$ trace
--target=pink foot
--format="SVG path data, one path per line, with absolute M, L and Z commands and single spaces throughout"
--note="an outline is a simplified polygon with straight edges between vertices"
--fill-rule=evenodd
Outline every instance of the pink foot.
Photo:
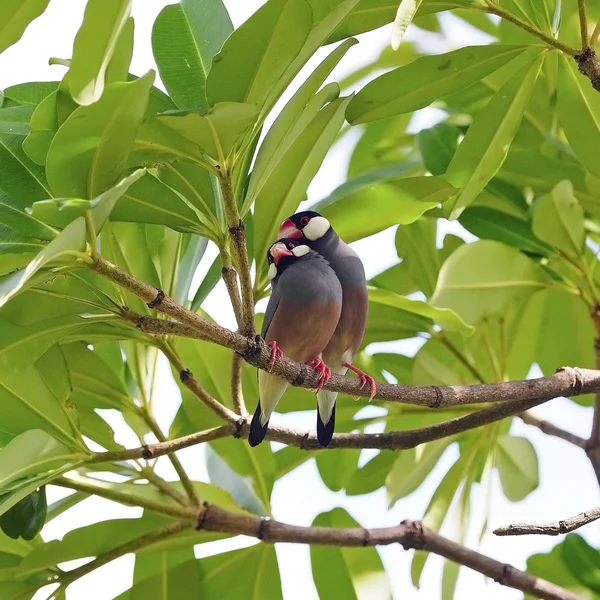
M 359 369 L 348 363 L 345 363 L 344 367 L 345 366 L 350 370 L 354 372 L 359 378 L 361 382 L 361 389 L 368 383 L 370 387 L 370 391 L 369 402 L 373 399 L 376 393 L 376 383 L 374 379 L 370 376 L 363 372 Z
M 269 363 L 270 365 L 270 370 L 272 370 L 277 358 L 283 357 L 283 353 L 275 341 L 268 342 L 268 346 L 271 350 L 271 355 Z
M 317 358 L 310 363 L 306 365 L 314 368 L 318 371 L 319 375 L 319 381 L 316 390 L 318 393 L 322 388 L 328 381 L 331 375 L 331 369 L 319 358 Z

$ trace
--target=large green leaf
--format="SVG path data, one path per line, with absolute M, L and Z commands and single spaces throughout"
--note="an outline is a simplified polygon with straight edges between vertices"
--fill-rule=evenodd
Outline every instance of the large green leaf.
M 93 198 L 117 183 L 121 177 L 138 130 L 146 111 L 150 89 L 154 78 L 154 71 L 149 71 L 146 75 L 134 81 L 125 83 L 119 82 L 109 84 L 99 101 L 89 106 L 82 106 L 74 111 L 56 133 L 48 153 L 46 170 L 49 182 L 56 196 L 80 198 Z
M 80 217 L 71 223 L 30 262 L 26 268 L 0 279 L 0 307 L 18 293 L 35 273 L 52 261 L 68 256 L 74 262 L 74 254 L 80 253 L 84 249 L 86 231 L 84 218 Z
M 393 50 L 398 50 L 406 30 L 412 21 L 422 1 L 423 0 L 403 0 L 400 4 L 397 11 L 393 26 L 391 44 Z
M 13 506 L 0 517 L 0 526 L 5 534 L 14 539 L 21 537 L 26 540 L 33 540 L 40 532 L 45 523 L 47 511 L 46 489 L 44 486 L 22 499 Z
M 302 48 L 311 29 L 312 23 L 310 5 L 304 0 L 275 0 L 267 3 L 259 9 L 228 38 L 215 58 L 206 83 L 209 104 L 214 105 L 219 102 L 242 102 L 259 106 L 263 105 L 273 86 L 281 77 Z
M 571 534 L 566 537 L 562 546 L 562 558 L 567 567 L 576 580 L 599 595 L 600 591 L 600 553 L 589 545 L 580 535 L 575 534 Z
M 467 323 L 474 324 L 483 318 L 500 312 L 512 301 L 549 286 L 548 278 L 540 267 L 518 251 L 498 242 L 487 240 L 482 240 L 459 247 L 442 266 L 435 292 L 431 300 L 432 304 L 441 307 L 450 308 L 460 315 Z
M 560 123 L 575 155 L 586 169 L 596 177 L 600 177 L 600 166 L 594 155 L 600 145 L 600 95 L 591 86 L 588 79 L 579 73 L 575 62 L 561 53 L 559 57 L 557 90 L 558 100 L 557 107 Z
M 443 175 L 446 171 L 449 165 L 458 145 L 458 140 L 461 135 L 461 131 L 458 127 L 446 122 L 441 122 L 430 128 L 423 129 L 419 132 L 417 137 L 418 145 L 424 163 L 429 172 L 433 175 Z
M 0 53 L 18 41 L 29 24 L 43 13 L 48 5 L 50 0 L 4 0 L 0 9 Z
M 257 263 L 257 274 L 261 274 L 266 261 L 266 251 L 275 238 L 281 222 L 296 209 L 298 205 L 304 198 L 309 184 L 321 165 L 326 154 L 336 137 L 343 122 L 345 109 L 350 98 L 340 98 L 330 103 L 321 110 L 289 147 L 260 190 L 256 191 L 254 218 L 254 253 Z
M 80 105 L 89 105 L 99 100 L 104 90 L 106 72 L 120 34 L 126 23 L 131 9 L 132 0 L 88 0 L 82 25 L 75 38 L 69 74 L 69 89 L 74 100 Z
M 521 501 L 537 488 L 539 483 L 538 464 L 536 452 L 530 441 L 523 437 L 505 435 L 499 437 L 495 458 L 495 465 L 498 471 L 505 496 L 513 502 Z
M 329 548 L 315 545 L 310 548 L 312 571 L 314 581 L 320 598 L 331 598 L 338 597 L 353 600 L 381 600 L 391 598 L 391 586 L 376 549 L 372 548 Z M 334 508 L 333 510 L 317 515 L 311 526 L 320 527 L 361 527 L 343 508 Z
M 526 52 L 532 60 L 528 65 L 516 73 L 494 96 L 483 110 L 478 113 L 449 164 L 446 176 L 449 182 L 461 190 L 453 202 L 451 215 L 454 219 L 477 197 L 501 166 L 519 126 L 543 61 L 543 48 L 534 47 Z
M 246 549 L 236 550 L 203 558 L 197 561 L 198 568 L 200 575 L 200 598 L 219 598 L 225 600 L 235 600 L 247 596 L 250 589 L 254 598 L 266 598 L 276 600 L 282 599 L 281 585 L 277 560 L 274 546 L 270 544 L 257 544 Z
M 564 252 L 570 257 L 583 258 L 583 249 L 585 236 L 584 225 L 584 212 L 574 195 L 572 183 L 566 180 L 556 185 L 550 194 L 544 197 L 536 204 L 532 223 L 533 231 L 538 238 Z
M 249 104 L 230 102 L 222 102 L 214 105 L 203 115 L 198 112 L 182 111 L 179 115 L 173 112 L 159 117 L 159 121 L 172 129 L 201 148 L 205 153 L 216 161 L 222 164 L 255 121 L 259 112 L 257 107 Z
M 59 126 L 58 114 L 57 112 L 58 92 L 56 91 L 47 96 L 38 104 L 33 113 L 30 122 L 30 131 L 23 143 L 23 149 L 30 159 L 39 165 L 45 165 L 48 152 L 53 139 Z
M 340 192 L 334 191 L 331 196 L 318 203 L 314 208 L 334 224 L 336 232 L 348 243 L 379 232 L 393 225 L 413 223 L 427 211 L 437 207 L 440 203 L 444 203 L 456 193 L 456 189 L 441 177 L 422 176 L 418 177 L 397 178 L 374 185 L 366 185 L 346 196 L 336 197 L 346 185 L 350 184 L 352 180 L 340 186 Z M 369 171 L 355 178 L 368 178 Z
M 30 105 L 20 105 L 6 108 L 0 108 L 0 133 L 4 133 L 21 136 L 29 134 L 29 122 L 34 108 Z
M 353 124 L 376 120 L 424 108 L 436 100 L 462 89 L 476 82 L 519 56 L 527 50 L 527 46 L 511 46 L 489 45 L 463 48 L 446 54 L 426 56 L 385 74 L 366 85 L 357 95 L 350 104 L 347 111 L 347 119 Z
M 180 109 L 194 108 L 204 110 L 208 108 L 205 89 L 206 79 L 214 57 L 220 50 L 227 37 L 234 31 L 228 14 L 221 0 L 184 0 L 178 4 L 165 6 L 155 21 L 152 32 L 152 48 L 160 76 L 170 96 Z

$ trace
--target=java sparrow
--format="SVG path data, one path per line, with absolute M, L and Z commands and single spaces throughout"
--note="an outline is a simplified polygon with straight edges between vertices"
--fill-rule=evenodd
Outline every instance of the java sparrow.
M 284 354 L 290 358 L 316 368 L 320 375 L 320 387 L 329 378 L 331 371 L 321 359 L 321 353 L 331 339 L 340 318 L 342 303 L 342 290 L 339 280 L 325 259 L 300 241 L 281 239 L 271 246 L 267 254 L 272 291 L 265 314 L 261 335 L 271 348 L 271 366 L 279 355 Z M 260 369 L 258 376 L 259 388 L 259 401 L 251 423 L 248 441 L 251 446 L 259 444 L 265 437 L 270 416 L 289 384 L 283 379 Z M 328 445 L 333 434 L 335 415 L 333 406 L 325 412 L 321 411 L 318 421 L 317 433 L 320 445 Z
M 342 311 L 338 325 L 331 339 L 322 353 L 323 360 L 335 373 L 344 374 L 350 369 L 357 374 L 363 386 L 368 383 L 371 391 L 370 400 L 375 396 L 376 386 L 374 379 L 351 364 L 362 342 L 366 325 L 368 309 L 368 300 L 364 267 L 359 257 L 335 232 L 326 218 L 313 211 L 303 211 L 293 215 L 283 222 L 279 230 L 279 237 L 295 239 L 308 246 L 326 259 L 337 276 L 341 284 L 343 294 Z M 317 393 L 319 406 L 325 414 L 334 408 L 337 392 L 322 390 Z

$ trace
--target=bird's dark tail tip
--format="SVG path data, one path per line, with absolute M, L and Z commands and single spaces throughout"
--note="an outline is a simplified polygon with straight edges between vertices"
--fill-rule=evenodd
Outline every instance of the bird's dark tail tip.
M 249 446 L 254 447 L 261 443 L 264 439 L 268 428 L 268 420 L 263 427 L 260 422 L 261 410 L 261 406 L 259 401 L 251 422 L 248 438 Z
M 327 424 L 324 424 L 322 420 L 317 407 L 317 436 L 319 443 L 322 447 L 328 446 L 331 440 L 334 433 L 335 423 L 335 406 L 334 404 L 331 414 L 331 416 Z

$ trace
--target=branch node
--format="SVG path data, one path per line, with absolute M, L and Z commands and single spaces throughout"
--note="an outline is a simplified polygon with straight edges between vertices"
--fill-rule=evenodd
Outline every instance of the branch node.
M 144 445 L 142 448 L 142 458 L 146 460 L 149 460 L 153 458 L 154 454 L 152 450 L 149 445 Z
M 185 382 L 189 380 L 192 376 L 192 372 L 188 369 L 186 368 L 179 372 L 180 381 L 185 384 Z
M 582 393 L 584 383 L 583 380 L 583 376 L 579 368 L 575 367 L 574 366 L 573 370 L 575 374 L 575 379 L 573 385 L 573 392 L 578 395 Z
M 269 534 L 268 529 L 271 520 L 266 517 L 261 517 L 258 525 L 256 537 L 261 541 Z
M 249 338 L 247 348 L 242 355 L 245 360 L 252 363 L 261 353 L 261 345 L 264 340 L 260 335 L 256 335 L 253 341 Z
M 200 507 L 198 512 L 197 517 L 195 528 L 196 531 L 203 529 L 210 506 L 208 502 L 204 501 Z
M 435 393 L 436 398 L 429 405 L 429 407 L 433 409 L 437 409 L 441 407 L 443 399 L 443 393 L 440 387 L 436 386 L 432 386 Z
M 558 522 L 559 528 L 559 533 L 562 534 L 568 533 L 568 528 L 567 523 L 563 520 L 562 520 Z
M 238 224 L 233 226 L 229 227 L 229 232 L 232 237 L 236 236 L 245 231 L 245 227 L 243 221 L 240 219 L 238 222 Z
M 363 546 L 365 547 L 371 545 L 371 535 L 369 529 L 365 528 L 363 528 L 364 539 L 363 540 Z
M 308 431 L 301 437 L 300 442 L 300 449 L 306 451 L 310 450 L 310 448 L 308 442 L 310 435 Z
M 308 374 L 308 370 L 304 364 L 301 364 L 300 370 L 297 376 L 292 383 L 293 386 L 302 386 L 305 381 Z
M 514 567 L 509 564 L 504 564 L 502 570 L 501 576 L 497 579 L 494 580 L 501 585 L 506 586 L 512 577 L 514 571 Z
M 156 296 L 151 302 L 147 303 L 147 306 L 152 309 L 156 308 L 157 307 L 161 304 L 165 297 L 165 293 L 161 290 L 157 288 L 157 294 Z
M 420 550 L 425 548 L 425 537 L 422 522 L 420 521 L 403 520 L 400 525 L 406 528 L 406 537 L 400 542 L 405 550 L 411 549 Z
M 135 325 L 138 329 L 143 330 L 144 324 L 147 318 L 147 316 L 146 315 L 142 315 L 136 320 Z
M 580 73 L 590 79 L 591 83 L 595 90 L 600 91 L 600 65 L 595 51 L 591 48 L 587 46 L 581 53 L 577 54 L 573 57 L 577 64 Z
M 239 418 L 235 423 L 235 429 L 232 435 L 235 439 L 240 439 L 242 435 L 243 427 L 245 423 L 246 422 L 244 418 Z

